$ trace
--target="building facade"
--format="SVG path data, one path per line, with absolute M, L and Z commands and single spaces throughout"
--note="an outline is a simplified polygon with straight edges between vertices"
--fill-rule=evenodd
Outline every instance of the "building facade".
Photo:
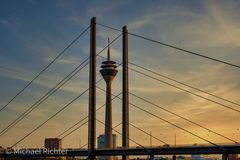
M 99 149 L 103 149 L 104 148 L 104 144 L 105 136 L 102 134 L 98 136 L 97 141 L 97 148 Z M 118 143 L 118 139 L 116 138 L 118 138 L 116 134 L 112 134 L 112 144 L 113 148 L 117 148 L 118 144 L 117 141 Z
M 58 138 L 46 138 L 45 141 L 45 146 L 44 144 L 45 148 L 52 150 L 55 149 L 61 149 L 62 147 L 62 140 Z
M 105 138 L 104 134 L 102 134 L 98 136 L 97 141 L 97 148 L 100 149 L 104 149 L 105 146 L 104 142 Z M 118 139 L 116 138 L 118 138 L 116 134 L 112 134 L 112 144 L 113 148 L 117 148 L 118 144 L 117 141 L 118 143 Z M 98 157 L 99 160 L 106 160 L 109 158 L 105 157 Z M 114 160 L 115 160 L 119 159 L 117 157 L 113 157 Z

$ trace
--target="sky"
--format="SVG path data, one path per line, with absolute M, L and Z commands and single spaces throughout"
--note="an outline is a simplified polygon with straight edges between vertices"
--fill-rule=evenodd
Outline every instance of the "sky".
M 155 0 L 149 1 L 137 0 L 104 0 L 100 1 L 94 0 L 85 1 L 69 0 L 24 0 L 20 1 L 14 0 L 1 0 L 0 5 L 0 105 L 2 107 L 8 102 L 47 65 L 78 35 L 89 26 L 90 19 L 95 16 L 98 23 L 105 24 L 120 29 L 126 24 L 130 32 L 138 34 L 208 56 L 235 64 L 240 66 L 240 21 L 240 2 L 232 0 L 225 1 L 221 0 L 194 1 L 190 0 Z M 129 61 L 154 71 L 231 101 L 240 104 L 240 69 L 179 51 L 129 35 Z M 236 141 L 240 139 L 239 123 L 240 125 L 239 113 L 222 106 L 187 93 L 160 82 L 139 74 L 130 70 L 129 75 L 130 92 L 140 96 L 164 108 L 191 120 Z M 89 30 L 32 84 L 0 113 L 0 127 L 1 131 L 24 112 L 89 56 Z M 5 134 L 0 137 L 1 146 L 11 146 L 55 113 L 88 88 L 88 76 L 89 66 L 87 65 L 73 78 Z M 45 138 L 55 137 L 88 114 L 88 91 L 84 95 L 31 135 L 19 143 L 15 147 L 42 147 Z M 170 144 L 174 144 L 174 137 L 176 133 L 177 144 L 208 143 L 131 106 L 130 107 L 130 122 L 156 137 Z M 232 142 L 151 105 L 130 95 L 130 102 L 139 106 L 179 126 L 215 143 L 232 143 Z M 69 136 L 63 139 L 63 147 L 76 148 L 87 143 L 87 124 Z M 118 31 L 111 30 L 97 25 L 97 53 L 107 44 L 108 36 L 112 40 L 120 34 Z M 202 93 L 130 65 L 133 68 L 185 89 L 233 108 L 239 110 L 239 106 Z M 149 146 L 149 136 L 130 126 L 130 137 L 144 146 Z M 111 45 L 111 58 L 121 64 L 121 37 Z M 121 102 L 116 98 L 113 102 L 113 127 L 121 122 Z M 121 93 L 121 67 L 118 67 L 118 73 L 113 83 L 112 92 L 116 95 Z M 97 108 L 105 103 L 105 93 L 97 89 Z M 104 130 L 103 125 L 97 122 L 97 135 L 103 134 Z M 104 122 L 104 109 L 97 111 L 97 118 Z M 97 57 L 97 70 L 99 70 L 103 59 Z M 164 145 L 153 138 L 153 145 L 159 146 Z M 105 89 L 105 84 L 102 80 L 97 86 Z M 118 134 L 118 144 L 121 145 L 121 136 Z M 102 77 L 97 71 L 97 80 Z M 115 129 L 121 133 L 120 126 Z M 100 54 L 106 57 L 106 51 Z M 132 141 L 130 146 L 137 146 Z

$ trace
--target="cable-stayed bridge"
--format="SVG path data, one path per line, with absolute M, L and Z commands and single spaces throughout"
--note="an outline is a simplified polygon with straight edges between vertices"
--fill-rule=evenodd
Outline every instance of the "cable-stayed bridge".
M 176 113 L 165 107 L 159 105 L 144 97 L 130 91 L 129 90 L 128 78 L 129 70 L 138 74 L 187 93 L 198 98 L 203 99 L 233 112 L 240 114 L 239 103 L 232 101 L 183 82 L 170 77 L 166 75 L 150 69 L 147 67 L 132 62 L 128 60 L 128 35 L 139 38 L 152 43 L 174 49 L 186 54 L 190 54 L 202 58 L 236 68 L 240 69 L 239 65 L 207 56 L 165 43 L 140 35 L 129 32 L 126 26 L 121 30 L 96 22 L 96 18 L 93 18 L 90 25 L 87 27 L 56 57 L 42 70 L 19 92 L 7 103 L 0 110 L 2 112 L 37 79 L 44 72 L 76 42 L 80 38 L 90 29 L 90 56 L 84 60 L 72 71 L 38 100 L 28 108 L 17 118 L 0 131 L 0 137 L 5 135 L 27 116 L 44 102 L 89 64 L 89 87 L 65 105 L 43 122 L 27 133 L 12 145 L 10 149 L 21 143 L 31 135 L 39 130 L 52 119 L 67 108 L 86 93 L 89 92 L 89 112 L 90 113 L 55 137 L 62 139 L 67 137 L 83 126 L 88 124 L 88 143 L 80 147 L 80 149 L 70 150 L 62 154 L 58 153 L 50 154 L 27 154 L 23 153 L 15 154 L 11 154 L 4 152 L 0 155 L 3 157 L 21 157 L 76 156 L 86 156 L 90 159 L 96 159 L 96 156 L 123 156 L 122 159 L 128 159 L 130 155 L 150 155 L 152 159 L 156 155 L 173 155 L 173 159 L 177 157 L 174 155 L 203 154 L 219 154 L 223 155 L 223 159 L 227 159 L 229 154 L 240 154 L 240 148 L 238 140 L 231 138 L 186 117 Z M 156 136 L 154 136 L 129 121 L 129 108 L 133 108 L 143 112 L 155 118 L 181 130 L 209 144 L 202 146 L 177 146 L 171 145 Z M 96 79 L 96 57 L 100 57 L 109 62 L 104 64 L 103 68 L 114 67 L 110 57 L 105 57 L 101 55 L 111 45 L 122 37 L 122 62 L 116 62 L 116 67 L 122 66 L 122 92 L 116 95 L 102 88 L 98 85 L 104 78 Z M 150 111 L 144 107 L 129 101 L 129 95 L 130 95 L 151 106 L 168 113 L 192 124 L 213 134 L 221 137 L 231 143 L 230 145 L 223 145 L 216 143 L 211 140 L 201 136 L 197 133 L 189 130 L 184 127 L 170 121 L 164 118 L 160 115 Z M 122 122 L 113 127 L 108 121 L 103 122 L 96 117 L 97 112 L 105 106 L 105 104 L 96 109 L 96 90 L 101 91 L 111 98 L 106 102 L 106 106 L 112 101 L 116 99 L 122 102 Z M 96 124 L 102 125 L 122 136 L 122 147 L 113 149 L 115 148 L 96 149 Z M 100 52 L 96 53 L 96 25 L 101 27 L 119 32 L 119 35 L 106 45 Z M 150 146 L 145 146 L 135 140 L 129 136 L 129 127 L 132 127 L 158 141 L 160 145 L 156 147 Z M 138 147 L 130 147 L 129 142 L 135 143 Z M 122 132 L 116 131 L 116 128 L 122 125 Z M 209 96 L 208 98 L 198 93 L 203 93 Z M 160 78 L 168 80 L 166 81 Z M 228 103 L 222 103 L 223 101 Z

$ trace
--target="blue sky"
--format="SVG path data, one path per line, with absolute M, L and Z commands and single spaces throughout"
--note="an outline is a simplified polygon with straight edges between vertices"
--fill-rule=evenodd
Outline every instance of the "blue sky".
M 140 34 L 151 38 L 236 64 L 240 65 L 240 24 L 238 20 L 240 16 L 240 1 L 197 1 L 185 0 L 140 1 L 133 0 L 125 1 L 93 1 L 35 0 L 13 1 L 1 0 L 0 5 L 0 78 L 0 105 L 3 106 L 44 67 L 74 38 L 89 25 L 90 17 L 97 16 L 97 22 L 120 28 L 127 24 L 130 32 Z M 152 43 L 129 35 L 129 57 L 130 61 L 194 86 L 235 102 L 240 103 L 239 95 L 240 85 L 239 69 L 227 66 Z M 142 96 L 173 111 L 236 140 L 240 138 L 238 113 L 190 95 L 130 71 L 130 91 Z M 52 66 L 34 83 L 2 112 L 0 118 L 1 122 L 0 127 L 2 129 L 15 119 L 25 110 L 65 76 L 87 57 L 89 53 L 89 32 L 87 32 Z M 3 146 L 7 146 L 12 144 L 57 111 L 62 106 L 82 92 L 87 88 L 88 72 L 88 66 L 60 90 L 40 106 L 5 135 L 0 137 Z M 87 115 L 87 93 L 84 96 L 41 129 L 18 145 L 21 146 L 41 146 L 45 137 L 54 137 L 83 117 Z M 130 110 L 131 122 L 171 144 L 173 143 L 173 133 L 177 133 L 179 143 L 206 143 L 133 108 Z M 229 143 L 229 142 L 168 114 L 130 96 L 130 101 L 139 105 L 177 124 L 217 143 Z M 63 146 L 78 147 L 80 142 L 85 144 L 87 137 L 87 125 L 64 140 Z M 106 45 L 107 37 L 113 38 L 117 36 L 118 32 L 97 26 L 97 50 L 99 51 Z M 121 62 L 121 39 L 118 39 L 111 47 L 112 56 L 116 61 Z M 131 136 L 144 145 L 150 144 L 148 137 L 131 127 Z M 121 103 L 115 99 L 113 114 L 114 124 L 118 124 L 121 120 Z M 121 93 L 121 67 L 113 85 L 113 94 Z M 103 92 L 98 91 L 98 106 L 103 104 L 105 100 Z M 98 113 L 99 119 L 104 120 L 104 109 Z M 103 127 L 98 123 L 98 134 L 103 133 Z M 98 85 L 104 88 L 106 84 L 102 82 Z M 98 70 L 102 59 L 98 58 Z M 240 107 L 225 103 L 234 108 Z M 206 95 L 196 92 L 211 99 Z M 160 144 L 154 141 L 154 145 Z M 120 126 L 117 130 L 121 131 Z M 106 51 L 102 55 L 106 55 Z

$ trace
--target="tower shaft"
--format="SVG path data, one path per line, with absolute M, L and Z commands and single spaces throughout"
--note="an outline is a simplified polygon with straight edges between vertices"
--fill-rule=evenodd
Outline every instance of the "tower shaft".
M 111 94 L 111 83 L 112 83 L 110 80 L 108 83 L 107 81 L 106 88 L 106 102 L 105 119 L 105 139 L 104 143 L 106 148 L 113 148 L 112 141 L 112 111 Z
M 113 72 L 109 72 L 109 70 L 105 70 L 106 75 L 104 75 L 104 72 L 103 69 L 101 73 L 105 76 L 103 76 L 105 80 L 106 84 L 106 101 L 105 118 L 105 129 L 104 144 L 104 148 L 108 149 L 112 149 L 113 147 L 112 125 L 112 98 L 111 88 L 112 82 L 116 73 L 111 75 Z M 113 156 L 108 156 L 107 155 L 106 160 L 113 160 Z

